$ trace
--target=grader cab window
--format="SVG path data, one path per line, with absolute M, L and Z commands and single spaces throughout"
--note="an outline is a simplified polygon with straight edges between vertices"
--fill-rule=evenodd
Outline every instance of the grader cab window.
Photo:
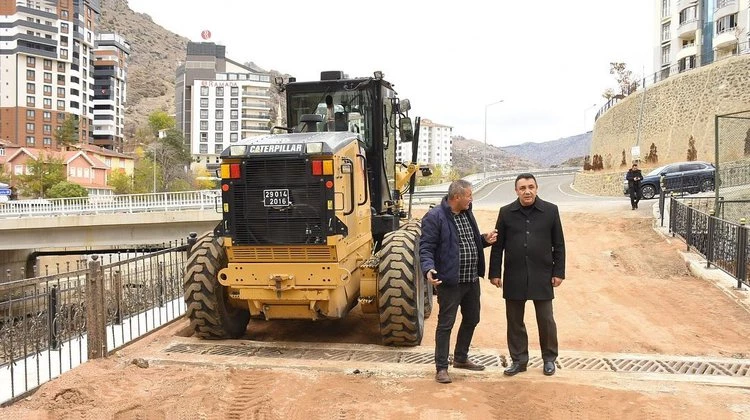
M 365 90 L 356 90 L 353 91 L 319 92 L 307 93 L 296 93 L 289 98 L 289 106 L 291 111 L 289 117 L 289 126 L 294 127 L 300 126 L 302 116 L 308 114 L 316 114 L 322 116 L 322 121 L 317 123 L 317 131 L 348 131 L 360 134 L 368 148 L 372 145 L 372 100 L 370 92 Z

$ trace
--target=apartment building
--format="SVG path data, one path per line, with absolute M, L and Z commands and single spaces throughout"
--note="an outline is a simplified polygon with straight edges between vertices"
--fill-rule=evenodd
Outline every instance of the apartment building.
M 186 61 L 178 67 L 176 73 L 176 126 L 184 135 L 194 161 L 201 166 L 218 163 L 220 153 L 231 144 L 246 138 L 269 133 L 271 99 L 269 90 L 271 85 L 270 75 L 262 70 L 241 64 L 226 57 L 226 47 L 210 42 L 188 42 Z
M 452 127 L 435 123 L 428 119 L 422 118 L 420 124 L 419 142 L 418 151 L 417 162 L 421 164 L 425 164 L 447 166 L 452 166 Z M 396 152 L 396 161 L 411 162 L 412 154 L 412 143 L 399 143 Z
M 658 29 L 655 42 L 654 67 L 660 71 L 660 79 L 734 55 L 750 51 L 750 42 L 748 31 L 750 24 L 750 3 L 746 0 L 655 0 L 655 13 Z
M 128 58 L 130 54 L 130 45 L 122 35 L 112 33 L 101 33 L 96 36 L 94 55 L 93 116 L 93 143 L 104 148 L 122 152 L 124 144 L 124 116 L 127 94 L 127 76 Z
M 79 142 L 88 143 L 92 137 L 93 54 L 96 26 L 101 9 L 99 0 L 0 0 L 0 86 L 2 90 L 0 97 L 0 138 L 8 144 L 37 148 L 58 148 L 53 135 L 67 118 L 77 119 Z

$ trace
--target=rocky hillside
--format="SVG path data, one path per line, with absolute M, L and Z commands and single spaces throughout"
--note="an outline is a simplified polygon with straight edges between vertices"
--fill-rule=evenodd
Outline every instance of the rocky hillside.
M 149 15 L 132 11 L 129 7 L 127 0 L 101 0 L 102 13 L 100 23 L 100 31 L 114 31 L 124 36 L 130 44 L 131 52 L 128 70 L 128 91 L 125 129 L 128 137 L 132 136 L 137 128 L 146 123 L 148 115 L 157 110 L 164 110 L 170 114 L 174 113 L 175 94 L 174 89 L 175 71 L 179 62 L 184 60 L 188 39 L 171 32 L 154 22 Z
M 453 138 L 453 167 L 461 175 L 473 173 L 483 172 L 485 163 L 487 171 L 503 171 L 528 168 L 538 166 L 525 159 L 515 156 L 500 148 L 490 145 L 485 146 L 484 142 L 468 139 L 458 136 Z M 486 156 L 486 163 L 484 160 Z
M 560 164 L 572 158 L 580 158 L 590 153 L 591 148 L 592 132 L 540 143 L 526 143 L 519 145 L 503 147 L 501 149 L 510 154 L 536 163 L 537 167 L 547 167 Z

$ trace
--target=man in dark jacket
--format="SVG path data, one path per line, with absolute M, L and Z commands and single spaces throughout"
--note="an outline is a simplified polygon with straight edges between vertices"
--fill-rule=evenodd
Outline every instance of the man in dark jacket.
M 453 367 L 472 370 L 483 370 L 484 366 L 469 361 L 468 352 L 474 330 L 479 321 L 480 309 L 480 288 L 478 280 L 485 272 L 485 265 L 483 248 L 496 242 L 497 235 L 495 231 L 481 235 L 471 209 L 472 195 L 471 183 L 464 180 L 457 180 L 450 184 L 447 196 L 442 199 L 441 205 L 431 209 L 422 220 L 422 233 L 420 241 L 420 252 L 421 268 L 437 291 L 439 310 L 435 342 L 436 381 L 440 383 L 450 383 L 451 379 L 447 372 L 451 330 L 454 324 L 459 306 L 461 307 L 462 321 L 458 331 L 454 354 Z
M 631 169 L 627 172 L 626 177 L 627 182 L 628 180 L 628 186 L 632 210 L 638 209 L 638 203 L 640 199 L 640 185 L 643 178 L 642 174 L 638 167 L 637 163 L 633 163 Z
M 553 314 L 554 287 L 559 286 L 565 277 L 565 251 L 563 231 L 557 206 L 537 197 L 537 185 L 535 177 L 527 172 L 516 177 L 515 188 L 518 199 L 500 209 L 496 225 L 499 237 L 490 254 L 489 275 L 492 284 L 498 287 L 504 286 L 503 294 L 506 304 L 507 338 L 512 364 L 503 372 L 510 377 L 526 370 L 529 358 L 527 333 L 524 321 L 525 304 L 528 299 L 534 301 L 545 375 L 553 375 L 555 371 L 555 361 L 558 355 L 557 329 Z

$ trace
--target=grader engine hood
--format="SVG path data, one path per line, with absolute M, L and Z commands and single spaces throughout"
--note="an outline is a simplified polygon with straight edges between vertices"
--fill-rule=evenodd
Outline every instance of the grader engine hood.
M 223 217 L 222 236 L 232 238 L 232 245 L 325 245 L 329 236 L 340 234 L 346 236 L 347 228 L 336 216 L 336 210 L 342 210 L 341 199 L 337 197 L 334 186 L 337 170 L 334 164 L 334 151 L 343 144 L 357 140 L 354 133 L 314 133 L 265 136 L 251 139 L 245 143 L 231 146 L 222 154 L 221 174 L 222 206 Z

